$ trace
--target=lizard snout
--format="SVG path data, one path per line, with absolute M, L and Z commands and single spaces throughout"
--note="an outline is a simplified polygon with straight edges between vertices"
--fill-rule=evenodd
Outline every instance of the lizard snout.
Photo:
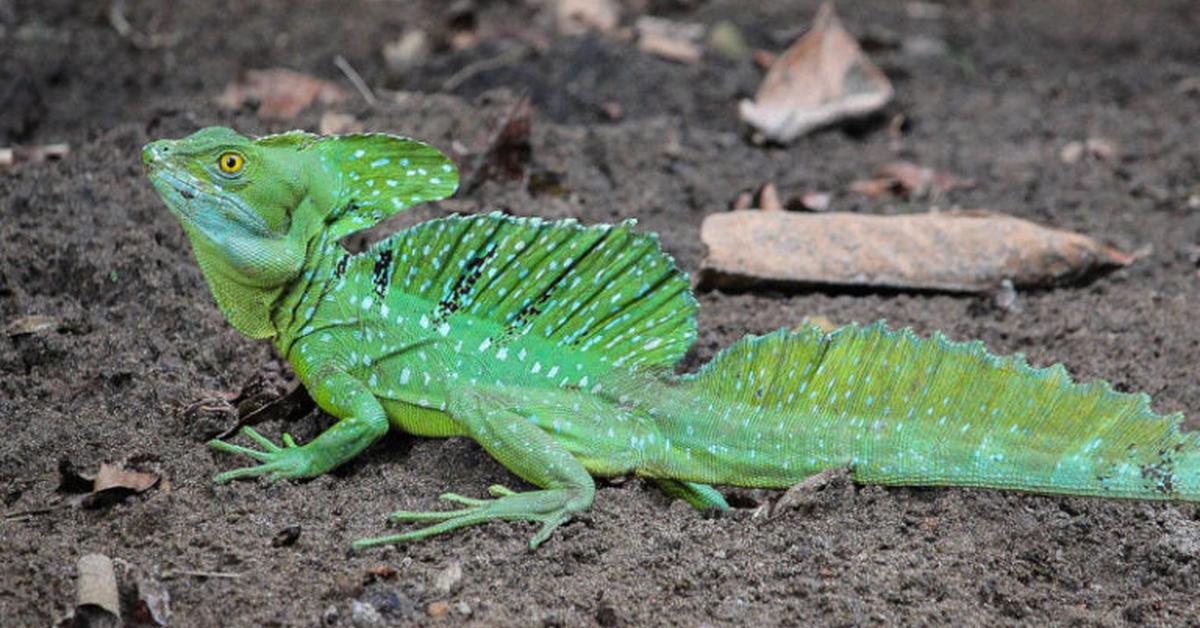
M 172 142 L 165 140 L 158 140 L 145 145 L 142 152 L 142 156 L 143 164 L 148 167 L 152 167 L 166 158 L 170 154 Z

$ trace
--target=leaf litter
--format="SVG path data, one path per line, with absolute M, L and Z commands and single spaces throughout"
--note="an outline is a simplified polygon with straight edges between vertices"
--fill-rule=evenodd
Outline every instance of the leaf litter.
M 289 121 L 315 103 L 330 105 L 343 102 L 349 97 L 349 93 L 334 83 L 320 79 L 286 68 L 248 69 L 237 79 L 227 84 L 222 93 L 213 100 L 216 105 L 227 110 L 236 110 L 247 104 L 256 104 L 256 115 L 263 120 L 276 121 Z

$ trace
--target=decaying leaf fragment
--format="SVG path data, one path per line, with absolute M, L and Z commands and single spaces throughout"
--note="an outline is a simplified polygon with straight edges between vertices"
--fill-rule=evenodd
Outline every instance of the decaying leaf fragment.
M 858 43 L 837 18 L 831 3 L 825 2 L 819 8 L 812 28 L 798 41 L 774 62 L 753 100 L 743 100 L 738 107 L 741 118 L 756 129 L 768 140 L 785 143 L 818 128 L 846 119 L 864 116 L 880 109 L 890 101 L 894 92 L 886 76 L 865 56 Z
M 974 187 L 975 183 L 972 179 L 963 179 L 948 173 L 921 166 L 907 161 L 896 161 L 881 166 L 876 173 L 876 178 L 856 181 L 851 184 L 850 190 L 870 197 L 879 197 L 888 193 L 907 198 L 939 197 L 955 189 Z
M 740 288 L 763 283 L 776 285 L 868 287 L 975 292 L 991 292 L 1007 278 L 1016 287 L 1048 286 L 1068 282 L 1105 269 L 1128 265 L 1133 258 L 1086 236 L 987 211 L 962 211 L 885 216 L 837 212 L 810 214 L 742 210 L 708 215 L 702 225 L 702 240 L 708 248 L 708 256 L 701 269 L 700 284 L 705 287 Z
M 60 483 L 57 491 L 68 493 L 86 493 L 79 502 L 84 508 L 97 508 L 120 501 L 133 494 L 142 493 L 159 484 L 162 479 L 159 475 L 131 470 L 121 466 L 102 463 L 98 472 L 93 475 L 80 472 L 69 459 L 65 458 L 59 461 Z
M 257 103 L 256 115 L 261 119 L 284 121 L 292 119 L 315 102 L 323 104 L 333 104 L 345 101 L 349 93 L 332 83 L 285 68 L 273 68 L 260 70 L 249 70 L 236 80 L 229 83 L 221 94 L 214 99 L 215 104 L 226 109 L 237 109 L 249 102 Z

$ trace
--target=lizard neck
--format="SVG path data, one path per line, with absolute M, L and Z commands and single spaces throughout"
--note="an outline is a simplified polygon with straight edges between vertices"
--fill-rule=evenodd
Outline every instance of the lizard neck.
M 220 309 L 232 326 L 243 334 L 256 339 L 270 338 L 276 333 L 272 323 L 272 310 L 289 285 L 294 282 L 294 277 L 285 278 L 279 283 L 266 286 L 250 283 L 227 265 L 212 257 L 200 255 L 197 260 L 210 290 Z
M 306 246 L 305 262 L 300 273 L 278 294 L 271 310 L 270 319 L 277 351 L 286 359 L 295 340 L 306 333 L 305 329 L 312 321 L 317 305 L 332 283 L 338 281 L 351 255 L 346 250 L 331 239 L 328 233 L 323 231 L 310 239 Z

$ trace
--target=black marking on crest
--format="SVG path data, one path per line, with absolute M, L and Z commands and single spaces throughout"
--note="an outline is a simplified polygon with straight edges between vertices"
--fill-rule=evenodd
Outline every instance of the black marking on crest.
M 325 224 L 331 224 L 347 215 L 359 210 L 359 206 L 356 200 L 350 199 L 346 204 L 326 215 L 325 220 Z
M 1155 490 L 1165 494 L 1173 493 L 1174 471 L 1174 461 L 1171 453 L 1164 449 L 1157 452 L 1161 460 L 1152 464 L 1144 464 L 1139 467 L 1143 479 L 1153 482 Z M 1175 451 L 1179 450 L 1183 445 L 1176 445 Z
M 394 258 L 393 253 L 390 249 L 384 249 L 378 253 L 372 272 L 372 281 L 375 293 L 381 298 L 385 296 L 389 286 L 391 278 Z
M 336 264 L 334 271 L 334 277 L 340 278 L 344 276 L 350 256 L 349 254 L 344 254 L 339 259 Z
M 476 284 L 482 275 L 484 266 L 492 259 L 495 253 L 495 248 L 490 248 L 480 255 L 472 257 L 465 262 L 462 271 L 451 288 L 442 298 L 435 309 L 433 318 L 435 323 L 440 323 L 460 309 L 469 304 L 471 294 Z
M 515 335 L 519 333 L 530 324 L 530 321 L 538 317 L 542 312 L 541 308 L 548 300 L 560 283 L 560 280 L 556 280 L 533 301 L 524 306 L 509 322 L 506 331 L 506 335 Z

